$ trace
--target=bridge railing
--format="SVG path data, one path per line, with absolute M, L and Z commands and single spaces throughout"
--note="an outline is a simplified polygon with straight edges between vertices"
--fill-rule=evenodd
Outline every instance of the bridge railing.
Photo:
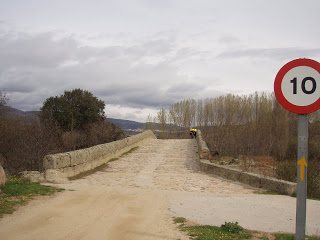
M 261 188 L 282 193 L 290 195 L 295 195 L 297 188 L 297 184 L 292 182 L 285 181 L 270 177 L 241 170 L 215 164 L 209 161 L 210 152 L 205 141 L 203 139 L 200 130 L 197 130 L 197 139 L 198 149 L 200 161 L 200 169 L 205 172 L 213 174 L 233 181 L 237 181 L 251 186 L 257 188 Z
M 35 171 L 27 171 L 22 173 L 25 178 L 35 182 L 47 182 L 62 183 L 67 182 L 67 178 L 95 168 L 109 161 L 110 159 L 115 158 L 135 147 L 139 146 L 151 139 L 156 139 L 156 137 L 150 129 L 140 134 L 134 135 L 133 136 L 109 143 L 98 145 L 88 148 L 69 152 L 47 155 L 43 158 L 43 163 L 45 171 L 42 173 Z

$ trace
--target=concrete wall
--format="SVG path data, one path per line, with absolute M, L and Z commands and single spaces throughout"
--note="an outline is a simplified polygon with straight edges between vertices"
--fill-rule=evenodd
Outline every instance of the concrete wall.
M 261 188 L 282 193 L 290 195 L 296 194 L 297 184 L 290 182 L 277 179 L 261 175 L 243 171 L 229 167 L 219 165 L 212 163 L 208 160 L 210 153 L 207 145 L 202 138 L 201 131 L 197 130 L 197 140 L 199 152 L 200 162 L 200 169 L 205 172 L 217 175 L 224 178 L 234 181 L 237 181 L 257 188 Z
M 151 130 L 149 130 L 142 133 L 127 138 L 112 142 L 95 146 L 88 148 L 70 152 L 49 155 L 45 156 L 43 161 L 45 172 L 41 173 L 34 171 L 30 171 L 22 172 L 22 176 L 27 179 L 34 182 L 41 182 L 46 181 L 58 183 L 63 183 L 67 181 L 67 177 L 71 177 L 83 172 L 93 169 L 109 161 L 110 159 L 115 158 L 135 147 L 139 146 L 152 139 L 156 139 L 156 137 Z

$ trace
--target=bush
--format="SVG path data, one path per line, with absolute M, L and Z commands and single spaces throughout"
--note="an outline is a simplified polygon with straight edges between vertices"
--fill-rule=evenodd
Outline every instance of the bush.
M 238 226 L 238 222 L 232 223 L 234 222 L 225 222 L 225 224 L 221 225 L 221 229 L 230 233 L 239 233 L 245 230 L 244 229 L 244 228 L 239 225 Z
M 9 174 L 17 174 L 22 171 L 27 170 L 42 170 L 43 168 L 42 160 L 44 156 L 51 153 L 62 151 L 61 145 L 59 129 L 44 125 L 40 125 L 34 120 L 31 124 L 26 124 L 17 118 L 2 118 L 0 120 L 0 152 L 4 158 L 4 167 Z
M 288 160 L 284 161 L 281 161 L 276 163 L 276 177 L 280 179 L 292 182 L 296 182 L 297 178 L 297 162 L 292 160 L 293 161 L 289 161 Z
M 97 98 L 91 93 L 87 91 L 79 89 L 75 89 L 71 91 L 65 91 L 63 95 L 49 98 L 45 100 L 40 115 L 42 120 L 52 121 L 59 125 L 63 131 L 70 131 L 83 129 L 87 124 L 96 122 L 100 120 L 105 118 L 104 111 L 105 103 Z
M 308 197 L 320 199 L 320 163 L 318 159 L 313 159 L 308 162 L 307 185 Z
M 307 180 L 307 196 L 310 198 L 315 198 L 320 199 L 320 164 L 319 160 L 313 159 L 312 159 L 308 161 Z M 293 161 L 286 161 L 278 162 L 277 165 L 276 170 L 277 178 L 292 182 L 296 182 L 297 180 L 297 162 L 292 160 Z

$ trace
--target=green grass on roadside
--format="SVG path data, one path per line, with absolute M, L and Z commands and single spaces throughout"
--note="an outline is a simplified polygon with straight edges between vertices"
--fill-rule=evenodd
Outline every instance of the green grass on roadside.
M 83 178 L 99 171 L 103 171 L 104 169 L 108 167 L 108 164 L 106 163 L 104 163 L 99 166 L 95 168 L 78 174 L 74 176 L 67 178 L 70 180 L 75 180 Z M 112 162 L 117 160 L 122 157 L 131 153 L 137 149 L 139 148 L 137 147 L 133 147 L 135 148 L 132 148 L 128 151 L 122 154 L 117 158 L 112 158 L 107 162 Z
M 185 225 L 186 221 L 186 219 L 179 217 L 181 218 L 174 218 L 174 222 L 178 224 L 179 223 L 180 223 L 179 227 L 181 231 L 189 232 L 188 233 L 188 235 L 192 237 L 192 239 L 198 240 L 223 239 L 248 239 L 252 237 L 252 234 L 245 230 L 240 226 L 236 223 L 226 223 L 220 227 L 211 226 L 207 225 L 201 226 L 187 226 Z
M 210 226 L 208 225 L 190 226 L 185 218 L 180 217 L 178 218 L 174 218 L 174 223 L 179 224 L 179 229 L 182 231 L 187 232 L 190 237 L 194 240 L 233 240 L 252 239 L 256 239 L 269 240 L 273 239 L 278 240 L 294 240 L 295 236 L 291 234 L 266 233 L 255 231 L 250 231 L 242 228 L 237 222 L 235 223 L 231 222 L 227 222 L 220 227 Z M 320 237 L 314 237 L 306 236 L 306 240 L 320 240 Z
M 293 234 L 276 234 L 278 233 L 274 234 L 275 238 L 275 240 L 295 240 L 295 235 Z M 309 240 L 320 240 L 320 237 L 316 237 L 306 236 L 306 238 L 304 239 Z
M 34 183 L 26 182 L 21 178 L 13 176 L 7 178 L 8 179 L 5 186 L 1 188 L 0 197 L 0 218 L 5 214 L 9 214 L 13 213 L 17 206 L 25 204 L 35 196 L 43 195 L 50 195 L 56 192 L 64 191 L 60 189 L 52 187 L 40 185 L 39 183 Z

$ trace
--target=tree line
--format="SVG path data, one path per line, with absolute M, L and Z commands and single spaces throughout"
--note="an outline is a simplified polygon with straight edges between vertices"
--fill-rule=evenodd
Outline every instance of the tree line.
M 187 138 L 189 128 L 194 127 L 200 129 L 211 151 L 218 152 L 222 155 L 266 155 L 273 156 L 280 160 L 293 157 L 291 149 L 296 143 L 297 135 L 297 115 L 286 110 L 280 105 L 273 94 L 261 93 L 257 93 L 241 96 L 229 94 L 215 98 L 201 99 L 197 100 L 191 99 L 181 101 L 171 105 L 168 110 L 160 109 L 157 115 L 154 119 L 161 127 L 161 138 Z M 310 151 L 311 157 L 319 157 L 320 127 L 320 113 L 317 111 L 309 115 L 309 133 Z
M 219 156 L 229 156 L 238 157 L 242 156 L 244 160 L 252 158 L 271 157 L 275 160 L 273 168 L 275 169 L 274 176 L 281 179 L 289 181 L 296 182 L 297 170 L 297 114 L 292 113 L 283 108 L 278 102 L 273 94 L 261 93 L 256 93 L 249 95 L 245 95 L 239 96 L 230 94 L 214 98 L 202 99 L 197 100 L 191 99 L 184 100 L 171 105 L 168 110 L 163 108 L 158 111 L 157 115 L 153 117 L 149 115 L 148 119 L 153 121 L 153 123 L 149 123 L 147 127 L 154 127 L 155 123 L 160 124 L 160 138 L 189 138 L 189 128 L 195 128 L 200 129 L 204 138 L 211 152 L 219 154 Z M 308 197 L 320 198 L 320 110 L 308 115 L 309 125 L 309 151 L 308 174 Z

